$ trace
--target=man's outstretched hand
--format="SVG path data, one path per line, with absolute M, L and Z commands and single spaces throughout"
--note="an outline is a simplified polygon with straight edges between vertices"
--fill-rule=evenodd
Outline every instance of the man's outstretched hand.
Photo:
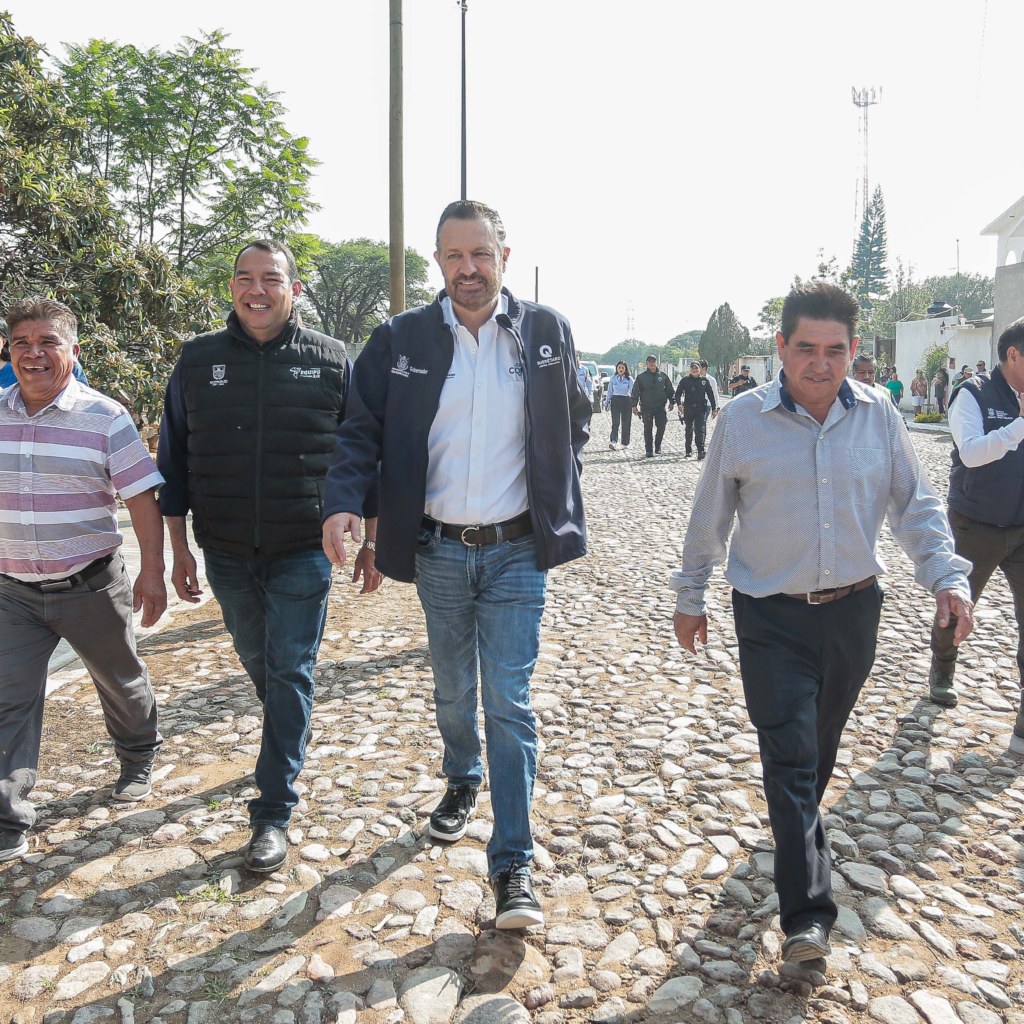
M 953 590 L 940 590 L 936 595 L 937 616 L 939 625 L 944 628 L 949 626 L 955 619 L 954 645 L 958 646 L 969 636 L 973 629 L 973 602 L 959 591 Z
M 674 627 L 677 640 L 682 647 L 692 653 L 696 654 L 695 639 L 699 639 L 702 646 L 707 644 L 707 615 L 694 616 L 676 612 L 674 616 Z
M 352 542 L 356 544 L 361 544 L 361 520 L 359 516 L 349 513 L 337 513 L 330 516 L 324 521 L 322 531 L 322 544 L 324 552 L 332 563 L 339 567 L 344 567 L 347 557 L 344 539 L 346 532 L 350 535 Z

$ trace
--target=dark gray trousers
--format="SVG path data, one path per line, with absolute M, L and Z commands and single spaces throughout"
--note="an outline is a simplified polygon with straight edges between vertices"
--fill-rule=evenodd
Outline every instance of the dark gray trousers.
M 45 593 L 0 577 L 0 635 L 3 639 L 0 655 L 0 826 L 25 831 L 35 823 L 35 810 L 26 798 L 35 784 L 42 727 L 48 662 L 60 639 L 65 638 L 90 672 L 102 706 L 106 728 L 121 764 L 152 760 L 162 741 L 158 731 L 156 704 L 147 669 L 136 653 L 132 619 L 133 590 L 119 552 L 104 570 L 68 592 Z
M 1024 687 L 1024 526 L 1012 527 L 994 526 L 966 517 L 953 510 L 949 510 L 949 519 L 954 537 L 956 552 L 973 563 L 973 570 L 969 577 L 972 601 L 977 602 L 990 578 L 997 569 L 1002 569 L 1012 592 L 1018 629 L 1017 663 L 1022 685 Z M 948 627 L 939 627 L 937 615 L 933 624 L 931 642 L 934 667 L 944 671 L 954 671 L 958 650 L 953 642 L 957 620 L 956 616 L 951 615 Z

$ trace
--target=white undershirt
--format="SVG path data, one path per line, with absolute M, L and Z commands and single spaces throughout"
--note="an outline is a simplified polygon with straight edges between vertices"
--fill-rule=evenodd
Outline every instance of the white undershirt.
M 962 463 L 969 468 L 976 468 L 1001 459 L 1008 452 L 1015 451 L 1024 439 L 1024 417 L 1019 416 L 1003 427 L 986 434 L 982 412 L 977 400 L 970 400 L 959 394 L 950 407 L 948 415 L 950 429 Z
M 522 368 L 514 336 L 497 323 L 496 317 L 506 311 L 504 295 L 498 301 L 491 316 L 479 329 L 479 345 L 469 330 L 459 323 L 448 296 L 442 302 L 443 316 L 454 337 L 454 355 L 428 436 L 428 459 L 425 511 L 429 517 L 451 524 L 489 524 L 510 520 L 528 509 L 525 455 L 525 392 Z

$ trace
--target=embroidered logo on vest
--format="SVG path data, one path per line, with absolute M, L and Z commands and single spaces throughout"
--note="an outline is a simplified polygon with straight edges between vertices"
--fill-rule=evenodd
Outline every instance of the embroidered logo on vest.
M 225 381 L 226 364 L 217 364 L 212 367 L 212 372 L 213 378 L 210 383 L 214 386 L 224 385 L 229 382 Z

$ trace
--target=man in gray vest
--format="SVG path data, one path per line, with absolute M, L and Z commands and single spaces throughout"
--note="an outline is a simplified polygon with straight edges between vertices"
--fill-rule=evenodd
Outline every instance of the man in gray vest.
M 254 872 L 275 872 L 287 858 L 286 828 L 299 797 L 294 785 L 304 761 L 314 690 L 312 674 L 326 619 L 332 565 L 323 550 L 320 526 L 325 476 L 334 450 L 334 432 L 344 416 L 350 369 L 343 343 L 304 327 L 294 304 L 302 289 L 292 251 L 270 239 L 251 241 L 237 256 L 230 286 L 234 306 L 224 329 L 186 341 L 168 386 L 157 462 L 166 481 L 159 502 L 167 522 L 173 550 L 172 583 L 182 600 L 196 602 L 199 594 L 196 563 L 188 547 L 184 516 L 191 510 L 195 537 L 204 554 L 206 573 L 238 655 L 254 684 L 265 715 L 255 779 L 260 795 L 248 804 L 253 833 L 245 854 L 245 865 Z M 363 593 L 376 589 L 381 578 L 374 565 L 376 497 L 371 488 L 365 509 L 367 541 L 356 559 L 353 579 L 364 578 Z
M 972 600 L 976 601 L 996 568 L 1001 568 L 1013 593 L 1018 629 L 1017 667 L 1020 678 L 1024 679 L 1024 474 L 1024 317 L 1007 326 L 998 342 L 998 364 L 987 377 L 981 375 L 963 380 L 950 396 L 948 418 L 954 442 L 948 499 L 949 515 L 957 552 L 974 564 L 969 578 Z M 932 700 L 946 706 L 955 706 L 959 697 L 952 684 L 958 650 L 952 641 L 957 618 L 951 617 L 947 626 L 933 625 L 931 644 L 933 656 L 929 681 Z M 1024 738 L 1024 710 L 1019 706 L 1013 733 Z

